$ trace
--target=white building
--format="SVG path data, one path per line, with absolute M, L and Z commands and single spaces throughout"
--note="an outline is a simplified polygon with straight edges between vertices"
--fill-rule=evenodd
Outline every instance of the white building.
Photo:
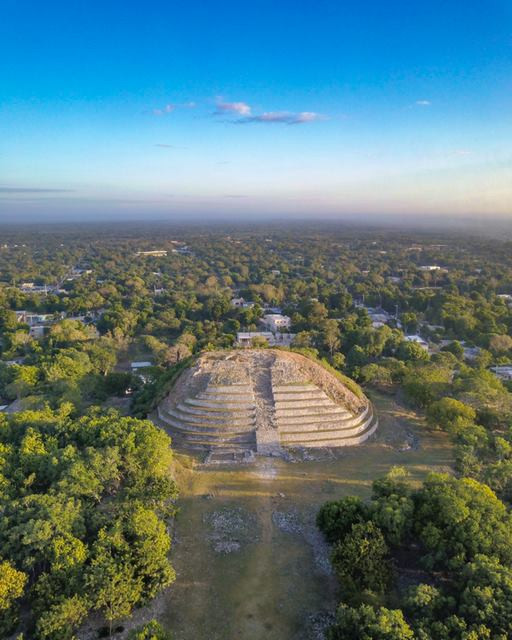
M 252 332 L 237 332 L 237 345 L 244 347 L 251 347 L 253 343 L 253 338 L 262 338 L 266 340 L 270 346 L 275 346 L 275 341 L 274 334 L 268 331 L 256 331 Z
M 437 265 L 422 265 L 424 266 L 420 266 L 419 269 L 421 271 L 430 272 L 437 271 L 441 270 L 441 267 Z
M 292 333 L 273 333 L 269 331 L 257 331 L 253 332 L 237 332 L 237 345 L 243 347 L 251 347 L 253 343 L 253 338 L 264 338 L 270 347 L 279 346 L 289 347 L 292 343 L 296 335 Z
M 135 361 L 130 363 L 132 364 L 130 365 L 132 372 L 137 372 L 141 369 L 142 369 L 154 366 L 153 365 L 150 361 Z
M 40 314 L 27 311 L 16 311 L 17 322 L 27 324 L 30 326 L 33 326 L 43 324 L 47 324 L 51 322 L 54 318 L 53 314 Z
M 274 333 L 282 331 L 290 328 L 291 320 L 289 317 L 278 313 L 273 313 L 264 315 L 260 322 L 268 329 Z
M 149 382 L 150 380 L 149 372 L 145 372 L 145 368 L 146 369 L 153 366 L 152 362 L 148 361 L 135 361 L 131 363 L 131 372 L 135 375 L 137 375 L 141 381 L 145 384 Z
M 481 349 L 478 347 L 464 347 L 464 351 L 463 355 L 465 360 L 471 362 L 477 359 L 480 353 Z
M 424 340 L 421 336 L 417 335 L 409 335 L 404 337 L 404 339 L 409 342 L 413 342 L 420 345 L 423 348 L 428 352 L 429 346 L 426 340 Z
M 148 250 L 146 251 L 137 251 L 135 255 L 142 256 L 164 257 L 167 256 L 167 250 Z
M 32 338 L 39 339 L 44 337 L 46 330 L 46 326 L 44 325 L 32 325 L 29 330 L 29 334 Z
M 491 371 L 501 380 L 512 380 L 512 365 L 504 365 L 500 366 L 491 367 Z
M 231 299 L 231 305 L 236 308 L 253 308 L 255 305 L 255 303 L 251 301 L 247 301 L 242 297 L 236 298 L 236 297 Z

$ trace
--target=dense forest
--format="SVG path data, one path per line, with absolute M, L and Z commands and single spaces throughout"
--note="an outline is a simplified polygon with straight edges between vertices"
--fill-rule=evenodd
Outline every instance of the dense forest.
M 169 531 L 177 490 L 172 477 L 172 455 L 168 437 L 146 418 L 180 371 L 201 350 L 236 346 L 239 331 L 258 331 L 264 311 L 277 309 L 290 318 L 294 347 L 369 388 L 396 395 L 426 416 L 426 428 L 447 431 L 455 447 L 454 475 L 432 475 L 421 488 L 411 486 L 399 468 L 375 483 L 370 503 L 349 497 L 327 503 L 319 513 L 318 524 L 332 547 L 332 564 L 340 580 L 343 599 L 328 638 L 506 640 L 512 631 L 512 554 L 509 505 L 512 498 L 512 398 L 510 382 L 498 370 L 512 362 L 512 243 L 467 236 L 345 227 L 285 229 L 277 226 L 225 228 L 120 225 L 81 227 L 3 228 L 0 250 L 0 402 L 6 410 L 0 414 L 0 602 L 1 636 L 23 631 L 28 638 L 68 639 L 91 611 L 100 611 L 106 622 L 105 634 L 112 634 L 117 622 L 174 580 L 169 560 Z M 135 638 L 166 638 L 165 632 L 153 622 Z M 415 574 L 414 585 L 404 586 L 400 578 L 403 565 Z M 129 367 L 132 360 L 149 361 L 143 377 Z M 244 306 L 233 305 L 235 297 L 250 302 Z

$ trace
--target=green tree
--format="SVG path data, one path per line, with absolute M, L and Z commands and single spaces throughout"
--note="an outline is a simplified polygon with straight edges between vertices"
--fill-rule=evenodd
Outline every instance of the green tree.
M 328 630 L 326 636 L 327 640 L 413 640 L 415 634 L 404 619 L 402 611 L 380 607 L 376 609 L 364 604 L 355 609 L 345 604 L 341 604 L 338 608 L 336 615 L 336 624 Z
M 445 397 L 435 401 L 428 407 L 427 414 L 427 420 L 430 426 L 434 428 L 438 428 L 446 431 L 458 420 L 462 419 L 473 423 L 476 418 L 476 412 L 474 408 L 465 404 L 460 401 L 450 397 Z
M 400 344 L 397 350 L 396 355 L 397 358 L 403 361 L 408 362 L 429 361 L 429 355 L 426 349 L 416 342 L 403 340 Z
M 93 558 L 86 576 L 86 584 L 91 596 L 94 608 L 101 610 L 109 624 L 110 635 L 112 635 L 113 622 L 130 614 L 134 605 L 139 601 L 142 593 L 142 580 L 135 576 L 134 566 L 130 561 L 129 547 L 119 531 L 108 533 L 102 528 L 93 549 Z
M 369 521 L 364 523 L 352 525 L 351 532 L 335 545 L 331 557 L 333 567 L 343 589 L 350 593 L 355 593 L 360 591 L 367 590 L 379 593 L 383 591 L 389 584 L 391 576 L 391 568 L 388 547 L 381 531 L 373 522 Z
M 60 598 L 58 602 L 47 607 L 41 614 L 36 625 L 36 636 L 41 639 L 60 640 L 70 640 L 75 637 L 73 630 L 76 629 L 88 613 L 89 606 L 85 598 L 78 595 L 74 595 L 67 598 Z
M 3 559 L 0 563 L 0 615 L 4 620 L 3 631 L 7 631 L 16 623 L 16 616 L 12 609 L 14 602 L 23 596 L 28 577 L 27 574 L 18 570 L 8 561 Z M 2 629 L 2 624 L 0 624 L 0 629 Z
M 495 556 L 505 563 L 512 563 L 512 541 L 510 537 L 511 517 L 506 508 L 489 487 L 469 478 L 456 479 L 445 474 L 431 474 L 426 480 L 422 489 L 415 497 L 416 506 L 414 528 L 426 550 L 425 561 L 429 567 L 446 567 L 454 570 L 461 568 L 480 554 Z
M 76 342 L 88 341 L 94 339 L 96 335 L 96 331 L 94 327 L 89 325 L 84 325 L 81 321 L 72 319 L 65 319 L 52 325 L 49 331 L 49 338 L 57 345 L 70 345 Z
M 403 384 L 403 389 L 412 401 L 418 406 L 424 408 L 446 393 L 450 383 L 452 375 L 451 370 L 434 365 L 425 365 L 413 366 L 409 365 L 407 372 L 404 377 Z
M 352 525 L 364 523 L 368 518 L 368 508 L 359 497 L 348 496 L 339 500 L 327 502 L 323 504 L 318 513 L 316 520 L 317 525 L 324 535 L 330 544 L 343 540 L 346 535 L 351 532 Z
M 129 640 L 172 640 L 172 636 L 170 632 L 165 631 L 165 630 L 157 621 L 153 620 L 143 626 L 131 632 L 129 636 Z
M 477 555 L 474 561 L 470 563 L 463 569 L 461 582 L 464 586 L 460 599 L 458 614 L 470 624 L 476 626 L 482 625 L 489 629 L 493 638 L 505 638 L 509 636 L 512 629 L 512 569 L 499 563 L 498 558 Z
M 332 358 L 332 356 L 335 350 L 339 348 L 340 344 L 340 332 L 337 320 L 331 319 L 325 321 L 323 326 L 322 333 L 322 339 L 325 346 L 328 350 Z

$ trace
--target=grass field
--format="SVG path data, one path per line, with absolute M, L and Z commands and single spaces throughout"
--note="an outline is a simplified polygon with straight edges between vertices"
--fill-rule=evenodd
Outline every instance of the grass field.
M 173 632 L 175 640 L 300 640 L 315 637 L 314 625 L 322 614 L 333 610 L 337 601 L 335 580 L 328 573 L 327 550 L 314 526 L 314 518 L 319 506 L 325 501 L 349 494 L 368 496 L 374 479 L 384 474 L 392 465 L 402 465 L 408 469 L 414 482 L 420 482 L 431 469 L 449 471 L 451 466 L 451 447 L 445 435 L 428 431 L 419 417 L 383 394 L 372 394 L 380 422 L 377 434 L 365 445 L 344 450 L 338 455 L 315 460 L 290 463 L 271 458 L 259 458 L 253 465 L 232 467 L 203 467 L 190 458 L 178 455 L 177 474 L 181 489 L 173 552 L 173 561 L 178 577 L 159 608 L 159 619 Z

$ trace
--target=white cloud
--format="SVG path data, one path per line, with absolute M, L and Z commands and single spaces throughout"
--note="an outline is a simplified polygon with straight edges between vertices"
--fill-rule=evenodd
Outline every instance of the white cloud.
M 253 114 L 251 105 L 243 101 L 231 102 L 226 102 L 217 97 L 216 110 L 213 114 L 215 116 L 223 115 L 228 116 L 234 116 L 227 121 L 235 124 L 258 123 L 278 123 L 291 125 L 307 123 L 327 119 L 324 115 L 315 112 L 307 111 L 296 112 L 284 111 L 274 111 L 264 112 L 260 114 Z
M 163 116 L 163 115 L 171 113 L 176 109 L 176 105 L 169 103 L 162 108 L 153 109 L 153 114 L 157 116 Z
M 187 102 L 186 103 L 176 104 L 171 103 L 167 103 L 164 107 L 160 108 L 156 108 L 152 110 L 153 115 L 158 116 L 163 116 L 171 113 L 178 108 L 196 108 L 196 102 Z
M 291 125 L 294 124 L 302 124 L 326 119 L 324 115 L 314 112 L 298 112 L 298 113 L 283 111 L 278 111 L 274 112 L 264 112 L 263 114 L 251 116 L 246 118 L 235 121 L 235 122 L 240 124 L 253 122 L 264 123 L 278 123 Z
M 419 106 L 430 106 L 432 101 L 423 99 L 421 100 L 417 100 L 415 104 Z
M 251 107 L 247 103 L 242 101 L 234 102 L 228 102 L 218 101 L 216 105 L 216 110 L 215 115 L 230 113 L 236 113 L 241 116 L 249 116 L 251 113 Z

